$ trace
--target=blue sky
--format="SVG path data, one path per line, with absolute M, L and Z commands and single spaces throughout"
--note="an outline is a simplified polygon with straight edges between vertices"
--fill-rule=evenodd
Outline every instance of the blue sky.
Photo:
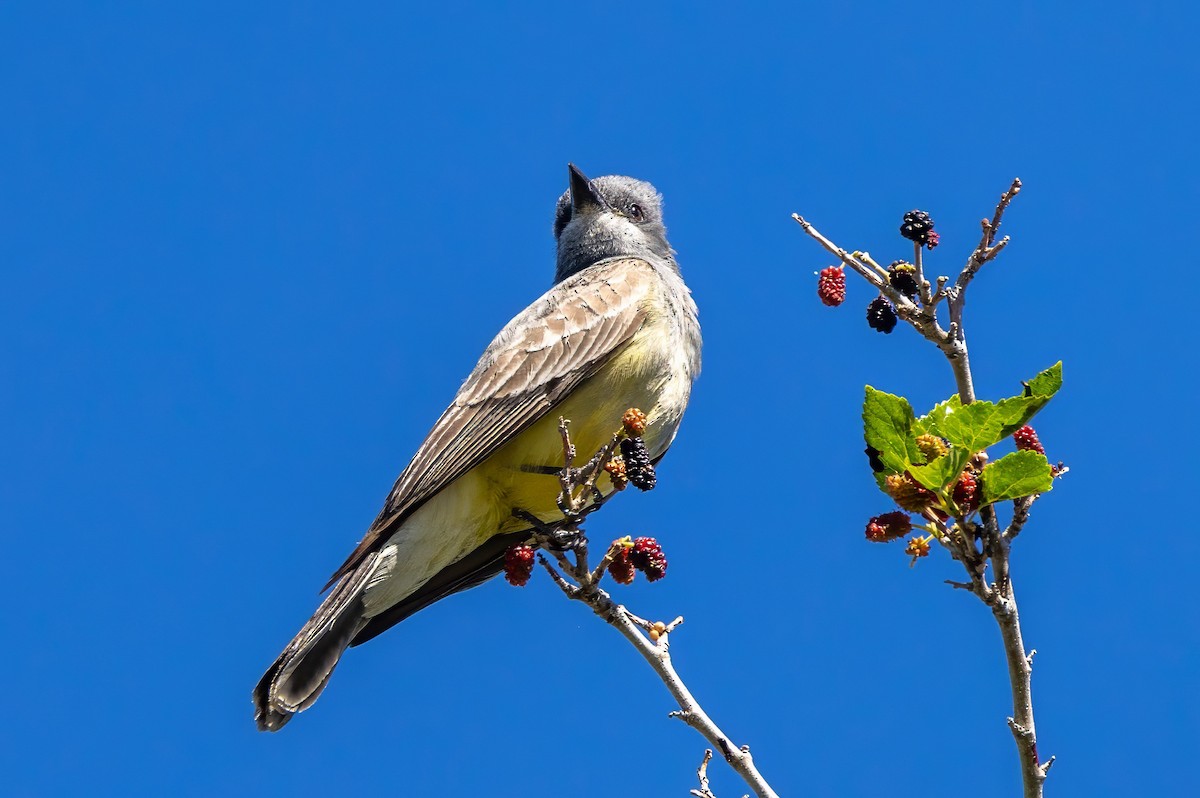
M 886 509 L 863 460 L 859 408 L 865 382 L 929 405 L 953 391 L 946 364 L 908 329 L 881 337 L 862 321 L 870 293 L 856 281 L 839 311 L 818 304 L 813 274 L 829 260 L 788 218 L 798 210 L 839 242 L 889 260 L 910 251 L 894 232 L 905 209 L 928 208 L 943 235 L 931 268 L 957 270 L 1000 191 L 1018 174 L 1027 186 L 1006 221 L 1015 242 L 973 285 L 967 316 L 978 393 L 995 399 L 1061 358 L 1067 386 L 1036 423 L 1050 454 L 1072 466 L 1015 546 L 1014 567 L 1028 645 L 1038 648 L 1034 687 L 1042 751 L 1058 755 L 1048 788 L 1052 796 L 1167 795 L 1194 791 L 1199 631 L 1188 570 L 1200 552 L 1192 527 L 1196 299 L 1189 283 L 1200 172 L 1195 154 L 1197 56 L 1180 34 L 1200 22 L 1186 5 L 1018 4 L 761 3 L 752 11 L 692 4 L 359 4 L 334 11 L 317 4 L 8 4 L 0 12 L 0 62 L 5 88 L 0 205 L 0 409 L 5 437 L 0 489 L 10 610 L 2 615 L 0 763 L 7 795 L 686 794 L 705 743 L 675 720 L 667 693 L 620 637 L 540 578 L 521 591 L 498 581 L 436 605 L 347 657 L 320 703 L 276 736 L 254 731 L 249 689 L 317 602 L 317 590 L 368 525 L 391 483 L 497 328 L 546 288 L 553 271 L 552 209 L 572 160 L 590 174 L 627 173 L 653 181 L 664 194 L 670 236 L 702 312 L 706 364 L 683 429 L 652 494 L 624 496 L 589 523 L 593 538 L 654 534 L 670 556 L 669 578 L 618 592 L 641 615 L 687 618 L 672 647 L 689 685 L 783 795 L 1013 795 L 1019 790 L 1003 659 L 992 617 L 976 599 L 941 584 L 960 572 L 943 554 L 910 569 L 900 550 L 863 541 L 865 518 Z M 712 769 L 721 798 L 743 789 L 725 767 Z

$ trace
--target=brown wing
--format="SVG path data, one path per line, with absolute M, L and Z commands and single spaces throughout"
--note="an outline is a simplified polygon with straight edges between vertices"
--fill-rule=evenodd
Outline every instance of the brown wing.
M 476 465 L 552 409 L 598 369 L 635 334 L 645 319 L 644 302 L 657 279 L 651 266 L 638 258 L 600 262 L 561 282 L 508 323 L 491 344 L 394 485 L 381 512 L 353 552 L 331 578 L 325 589 L 353 570 L 372 552 L 378 550 L 404 519 L 444 487 Z

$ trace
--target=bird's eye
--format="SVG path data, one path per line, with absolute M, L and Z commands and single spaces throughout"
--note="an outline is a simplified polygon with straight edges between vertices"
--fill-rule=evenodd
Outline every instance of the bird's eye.
M 629 216 L 636 222 L 640 222 L 644 220 L 644 216 L 642 208 L 637 204 L 631 204 L 629 207 Z

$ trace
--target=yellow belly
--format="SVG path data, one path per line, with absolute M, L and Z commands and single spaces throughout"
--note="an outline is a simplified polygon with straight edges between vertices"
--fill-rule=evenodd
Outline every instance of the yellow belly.
M 648 424 L 644 439 L 653 457 L 663 453 L 673 437 L 686 401 L 686 391 L 678 401 L 674 383 L 685 377 L 672 374 L 668 355 L 655 327 L 644 328 L 627 346 L 558 406 L 476 468 L 494 489 L 501 505 L 524 509 L 549 522 L 561 517 L 555 502 L 560 488 L 556 473 L 539 473 L 563 466 L 563 453 L 558 425 L 560 417 L 568 419 L 571 439 L 577 450 L 576 465 L 586 463 L 621 427 L 622 414 L 632 406 L 647 412 Z M 489 533 L 513 531 L 529 525 L 514 518 L 503 520 L 500 528 Z M 606 473 L 597 485 L 606 494 L 612 487 Z

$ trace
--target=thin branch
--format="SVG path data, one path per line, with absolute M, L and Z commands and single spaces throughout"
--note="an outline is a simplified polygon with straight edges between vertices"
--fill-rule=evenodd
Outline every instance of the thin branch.
M 1039 498 L 1040 494 L 1035 494 L 1014 500 L 1013 504 L 1014 509 L 1012 518 L 1007 528 L 1003 534 L 1004 538 L 1011 541 L 1020 533 L 1029 518 L 1032 505 Z
M 1021 766 L 1025 798 L 1041 798 L 1049 764 L 1043 769 L 1039 762 L 1031 689 L 1032 657 L 1027 655 L 1024 647 L 1013 586 L 1010 579 L 1003 604 L 992 608 L 1000 629 L 1007 661 L 1014 709 L 1014 715 L 1008 719 L 1017 747 Z
M 932 305 L 932 298 L 929 281 L 924 277 L 922 244 L 919 242 L 914 242 L 914 260 L 915 276 L 918 287 L 920 298 L 923 306 L 928 307 Z
M 561 489 L 560 509 L 564 501 L 570 502 L 573 498 L 572 494 L 573 488 L 571 478 L 574 470 L 573 466 L 576 453 L 576 449 L 570 439 L 568 428 L 569 420 L 559 417 L 559 430 L 562 442 L 564 457 L 564 467 L 559 473 L 559 477 Z
M 579 588 L 568 583 L 565 579 L 549 562 L 544 555 L 538 553 L 538 561 L 550 575 L 557 586 L 570 598 L 574 598 Z
M 737 747 L 705 712 L 676 671 L 670 655 L 669 636 L 684 620 L 680 616 L 668 624 L 640 618 L 618 603 L 599 585 L 606 569 L 625 544 L 615 540 L 594 570 L 588 568 L 587 541 L 578 526 L 599 473 L 611 458 L 623 434 L 619 432 L 582 468 L 574 468 L 575 448 L 570 439 L 567 419 L 560 419 L 564 466 L 560 474 L 561 490 L 558 504 L 564 515 L 563 521 L 547 525 L 523 510 L 514 510 L 514 514 L 530 522 L 537 531 L 536 542 L 558 560 L 560 571 L 540 552 L 537 559 L 568 598 L 585 604 L 626 638 L 657 674 L 680 707 L 669 715 L 683 720 L 702 734 L 760 798 L 779 798 L 759 772 L 747 746 Z M 553 546 L 561 534 L 576 535 L 571 548 L 575 561 Z M 707 790 L 707 758 L 702 766 L 701 789 Z
M 690 791 L 691 795 L 697 798 L 717 798 L 711 790 L 709 780 L 707 774 L 707 768 L 713 753 L 711 749 L 706 749 L 701 763 L 697 770 L 697 776 L 699 784 L 699 789 L 694 789 Z
M 569 597 L 587 604 L 598 615 L 622 634 L 637 650 L 657 674 L 678 704 L 680 710 L 670 713 L 695 729 L 721 753 L 727 762 L 761 798 L 779 798 L 759 772 L 747 747 L 739 747 L 720 729 L 699 704 L 676 671 L 669 652 L 669 632 L 660 633 L 657 642 L 652 641 L 641 631 L 640 626 L 623 606 L 616 603 L 605 590 L 597 587 L 590 593 L 579 591 L 568 593 Z

